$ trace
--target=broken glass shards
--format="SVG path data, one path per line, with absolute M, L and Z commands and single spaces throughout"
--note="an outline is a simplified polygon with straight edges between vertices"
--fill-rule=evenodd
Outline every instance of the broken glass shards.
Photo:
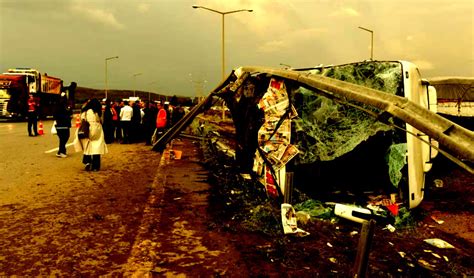
M 391 182 L 394 186 L 398 188 L 399 183 L 403 176 L 401 171 L 403 167 L 407 164 L 406 153 L 407 155 L 407 145 L 405 142 L 400 144 L 394 144 L 390 146 L 387 152 L 386 159 L 389 169 L 389 177 Z
M 300 117 L 293 120 L 296 126 L 297 137 L 296 141 L 300 154 L 295 162 L 297 164 L 307 164 L 319 161 L 331 161 L 351 151 L 362 142 L 380 132 L 391 130 L 391 127 L 378 121 L 361 110 L 329 98 L 305 88 L 301 87 L 294 91 L 295 98 L 300 100 L 296 108 Z M 397 62 L 362 62 L 359 63 L 327 67 L 311 70 L 310 74 L 318 74 L 393 94 L 401 94 L 401 65 Z M 362 106 L 365 109 L 378 113 L 378 109 Z
M 351 83 L 360 85 L 392 94 L 403 95 L 401 92 L 403 89 L 401 85 L 402 75 L 402 70 L 400 62 L 387 62 L 371 61 L 369 62 L 364 62 L 318 68 L 309 72 L 313 74 L 317 74 Z
M 294 93 L 301 95 L 303 106 L 298 108 L 300 117 L 292 120 L 295 124 L 296 138 L 295 142 L 300 152 L 295 164 L 307 164 L 319 161 L 328 161 L 333 160 L 351 151 L 362 142 L 366 140 L 380 131 L 386 131 L 391 130 L 390 126 L 379 122 L 374 118 L 369 116 L 364 112 L 356 108 L 340 104 L 324 96 L 318 95 L 314 92 L 301 87 Z

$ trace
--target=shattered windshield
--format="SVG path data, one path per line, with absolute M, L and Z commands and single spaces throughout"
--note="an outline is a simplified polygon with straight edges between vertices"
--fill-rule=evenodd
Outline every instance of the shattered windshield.
M 362 142 L 381 131 L 387 131 L 393 128 L 378 121 L 360 109 L 343 104 L 305 88 L 299 87 L 293 93 L 299 117 L 294 120 L 297 139 L 295 143 L 300 151 L 299 156 L 295 159 L 295 164 L 306 164 L 318 161 L 331 161 L 351 151 Z M 315 69 L 308 71 L 312 74 L 318 74 L 375 89 L 392 94 L 401 94 L 403 88 L 401 84 L 402 73 L 400 62 L 376 62 L 360 63 Z M 365 109 L 379 113 L 376 108 L 361 106 Z

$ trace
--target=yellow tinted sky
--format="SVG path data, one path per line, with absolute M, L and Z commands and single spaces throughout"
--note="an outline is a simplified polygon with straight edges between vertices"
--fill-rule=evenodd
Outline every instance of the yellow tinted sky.
M 31 67 L 63 79 L 66 84 L 74 80 L 81 86 L 102 89 L 105 85 L 105 58 L 118 55 L 118 59 L 108 61 L 109 88 L 159 91 L 160 93 L 193 96 L 196 82 L 206 80 L 204 91 L 211 91 L 221 80 L 221 15 L 202 9 L 193 9 L 191 5 L 200 5 L 223 12 L 241 9 L 253 9 L 253 13 L 243 12 L 225 15 L 226 74 L 237 66 L 252 65 L 279 67 L 283 64 L 299 67 L 307 67 L 322 64 L 339 64 L 364 60 L 370 58 L 370 33 L 357 28 L 361 26 L 374 31 L 374 60 L 408 60 L 418 65 L 423 77 L 444 76 L 474 76 L 474 0 L 423 0 L 401 1 L 369 0 L 365 1 L 309 0 L 238 0 L 234 1 L 204 0 L 195 1 L 177 0 L 0 0 L 0 71 L 15 67 Z

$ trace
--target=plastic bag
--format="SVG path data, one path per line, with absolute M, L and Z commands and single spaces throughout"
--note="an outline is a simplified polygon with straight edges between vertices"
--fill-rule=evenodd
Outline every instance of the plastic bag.
M 56 125 L 56 121 L 54 121 L 54 122 L 51 129 L 51 134 L 57 134 Z

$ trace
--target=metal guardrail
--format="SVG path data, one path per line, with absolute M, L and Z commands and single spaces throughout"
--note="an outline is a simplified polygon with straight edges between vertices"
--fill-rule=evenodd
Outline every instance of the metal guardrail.
M 242 67 L 241 70 L 244 74 L 259 74 L 264 73 L 268 75 L 272 75 L 298 82 L 323 93 L 332 95 L 338 98 L 355 101 L 375 107 L 411 125 L 420 131 L 437 141 L 446 149 L 457 156 L 466 159 L 471 162 L 474 162 L 474 132 L 462 127 L 423 107 L 414 103 L 403 97 L 389 94 L 373 89 L 358 85 L 318 75 L 311 75 L 297 71 L 260 67 Z M 191 123 L 195 116 L 202 112 L 207 104 L 211 101 L 212 97 L 218 95 L 218 92 L 223 91 L 226 87 L 232 90 L 232 86 L 236 86 L 230 82 L 236 78 L 233 71 L 225 81 L 224 81 L 206 97 L 207 98 L 197 105 L 174 126 L 170 129 L 153 145 L 152 149 L 156 151 L 162 151 L 170 140 L 179 134 L 184 128 Z

